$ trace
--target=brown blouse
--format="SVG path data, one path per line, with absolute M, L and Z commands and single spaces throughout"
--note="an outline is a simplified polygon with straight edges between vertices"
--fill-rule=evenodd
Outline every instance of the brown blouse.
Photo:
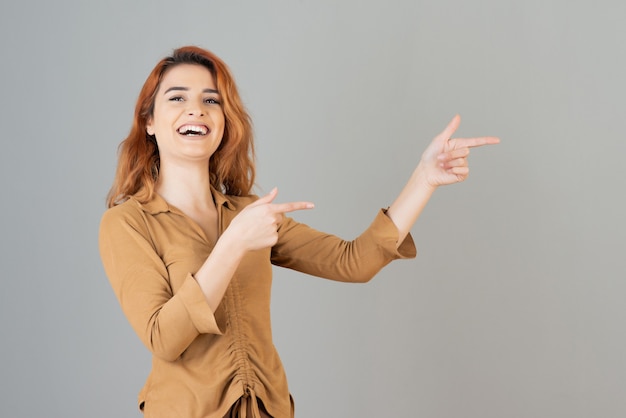
M 207 240 L 201 228 L 181 211 L 156 194 L 152 200 L 143 204 L 133 198 L 106 211 L 101 220 L 99 242 L 102 261 L 111 285 L 130 324 L 153 356 L 151 373 L 139 395 L 139 404 L 146 417 L 223 417 L 240 398 L 257 397 L 273 417 L 293 417 L 294 410 L 283 367 L 272 341 L 270 322 L 270 298 L 273 264 L 313 275 L 344 282 L 366 282 L 393 259 L 415 257 L 415 247 L 410 234 L 396 250 L 398 230 L 382 209 L 368 229 L 353 241 L 345 241 L 285 217 L 278 229 L 279 239 L 274 247 L 248 253 L 243 259 L 232 279 L 221 303 L 213 314 L 193 275 L 205 261 L 215 244 Z M 218 229 L 221 234 L 244 207 L 257 199 L 253 196 L 239 197 L 225 195 L 213 190 L 218 213 Z

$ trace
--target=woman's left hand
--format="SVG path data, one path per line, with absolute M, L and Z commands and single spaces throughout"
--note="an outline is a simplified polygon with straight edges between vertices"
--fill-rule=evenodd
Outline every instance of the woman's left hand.
M 419 165 L 416 170 L 420 172 L 420 179 L 426 182 L 429 186 L 435 188 L 439 186 L 460 182 L 466 179 L 469 174 L 468 159 L 470 148 L 486 145 L 495 144 L 500 142 L 499 138 L 490 136 L 469 138 L 452 138 L 460 123 L 460 116 L 456 115 L 442 132 L 436 136 L 424 152 Z
M 468 177 L 469 169 L 467 160 L 470 148 L 479 146 L 499 143 L 499 139 L 495 137 L 451 138 L 460 123 L 460 116 L 456 115 L 444 130 L 436 136 L 424 152 L 418 165 L 406 185 L 391 206 L 387 209 L 387 214 L 397 227 L 398 231 L 398 238 L 397 245 L 401 244 L 411 228 L 420 215 L 435 189 L 439 186 L 460 182 Z

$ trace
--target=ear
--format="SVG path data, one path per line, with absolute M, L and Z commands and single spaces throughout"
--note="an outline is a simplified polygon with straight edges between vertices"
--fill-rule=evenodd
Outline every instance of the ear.
M 151 118 L 147 120 L 146 129 L 147 134 L 152 136 L 153 134 L 154 136 L 154 130 L 152 120 Z

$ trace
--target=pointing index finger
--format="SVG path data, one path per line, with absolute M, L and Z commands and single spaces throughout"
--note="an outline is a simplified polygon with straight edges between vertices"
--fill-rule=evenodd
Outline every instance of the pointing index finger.
M 498 137 L 486 136 L 485 137 L 463 138 L 454 138 L 450 141 L 454 141 L 455 148 L 467 147 L 468 148 L 477 147 L 485 145 L 490 145 L 497 144 L 501 141 Z
M 277 213 L 284 213 L 291 212 L 299 210 L 303 210 L 310 209 L 314 208 L 314 204 L 311 202 L 301 201 L 299 202 L 291 202 L 271 204 L 272 210 Z

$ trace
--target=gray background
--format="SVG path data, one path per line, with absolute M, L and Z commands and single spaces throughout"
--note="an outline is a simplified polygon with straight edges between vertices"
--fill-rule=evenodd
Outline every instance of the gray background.
M 391 203 L 418 161 L 423 149 L 457 111 L 464 117 L 458 135 L 499 135 L 501 145 L 474 151 L 469 181 L 439 190 L 412 231 L 420 253 L 416 260 L 394 262 L 367 285 L 338 284 L 288 271 L 276 271 L 272 308 L 275 341 L 284 361 L 300 417 L 626 417 L 626 349 L 624 179 L 626 147 L 623 132 L 626 61 L 624 50 L 626 2 L 614 1 L 359 1 L 313 0 L 258 2 L 220 1 L 129 1 L 87 2 L 55 1 L 3 1 L 0 11 L 0 98 L 2 216 L 0 220 L 1 291 L 0 296 L 0 417 L 137 417 L 135 398 L 150 368 L 149 354 L 126 323 L 102 270 L 97 249 L 97 228 L 116 163 L 116 147 L 129 131 L 135 99 L 145 78 L 157 60 L 183 44 L 198 44 L 214 51 L 230 64 L 255 123 L 259 162 L 259 193 L 279 186 L 279 200 L 307 199 L 316 202 L 316 210 L 295 217 L 316 227 L 351 239 L 368 225 L 378 208 Z

